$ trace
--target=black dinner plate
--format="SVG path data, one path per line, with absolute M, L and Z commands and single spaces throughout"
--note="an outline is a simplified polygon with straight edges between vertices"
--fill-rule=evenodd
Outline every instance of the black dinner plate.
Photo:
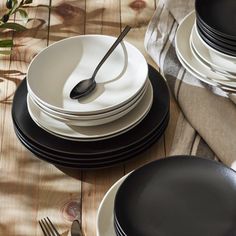
M 176 156 L 152 162 L 132 172 L 124 181 L 119 188 L 115 198 L 114 209 L 114 213 L 117 222 L 124 233 L 128 236 L 151 236 L 155 235 L 176 236 L 236 236 L 236 172 L 222 164 L 218 162 L 201 158 L 188 156 Z
M 197 22 L 198 28 L 199 26 L 204 33 L 205 31 L 205 35 L 209 35 L 212 38 L 214 38 L 214 41 L 217 42 L 219 41 L 220 42 L 224 44 L 224 45 L 228 45 L 236 47 L 236 41 L 234 40 L 228 39 L 220 36 L 216 34 L 204 25 L 199 18 L 197 18 Z
M 127 151 L 120 152 L 119 155 L 114 155 L 110 154 L 110 156 L 107 156 L 107 159 L 101 159 L 103 160 L 98 159 L 94 159 L 92 160 L 88 159 L 86 163 L 86 161 L 76 160 L 70 161 L 61 156 L 54 156 L 52 157 L 50 153 L 43 153 L 38 150 L 36 150 L 30 146 L 18 132 L 17 129 L 15 130 L 18 138 L 27 149 L 28 149 L 39 158 L 57 166 L 69 168 L 74 169 L 88 169 L 103 168 L 108 167 L 125 162 L 129 160 L 133 157 L 139 154 L 149 148 L 152 144 L 156 142 L 164 132 L 168 124 L 169 119 L 169 115 L 167 117 L 161 128 L 159 129 L 155 132 L 144 142 L 140 144 L 136 147 Z
M 117 236 L 127 236 L 123 234 L 119 226 L 118 221 L 117 223 L 115 219 L 114 218 L 114 223 L 113 223 L 116 235 Z
M 230 50 L 231 51 L 236 52 L 236 46 L 228 44 L 219 40 L 207 33 L 199 23 L 199 21 L 197 21 L 197 26 L 201 32 L 204 36 L 205 38 L 209 38 L 207 39 L 211 41 L 211 42 L 216 44 L 224 49 Z
M 236 40 L 236 13 L 235 15 L 236 9 L 236 1 L 234 0 L 196 0 L 195 3 L 195 8 L 199 18 L 207 25 L 211 28 L 211 30 L 215 32 L 223 37 L 231 39 Z
M 14 124 L 23 135 L 25 137 L 32 143 L 45 150 L 52 151 L 56 154 L 61 154 L 65 153 L 75 157 L 82 156 L 89 156 L 96 155 L 94 156 L 109 154 L 117 152 L 117 153 L 121 150 L 129 149 L 148 137 L 152 132 L 158 128 L 165 118 L 169 110 L 169 105 L 170 101 L 168 87 L 162 76 L 153 67 L 149 66 L 149 78 L 153 87 L 154 95 L 152 107 L 146 117 L 136 126 L 132 129 L 118 136 L 104 140 L 87 142 L 73 141 L 57 137 L 47 132 L 35 124 L 28 113 L 26 101 L 27 91 L 26 82 L 25 80 L 21 83 L 16 92 L 14 97 L 12 109 L 12 116 Z
M 136 149 L 148 144 L 152 139 L 158 136 L 159 137 L 164 131 L 168 124 L 169 120 L 169 112 L 166 117 L 160 126 L 149 135 L 146 139 L 141 142 L 137 143 L 134 147 L 131 147 L 128 149 L 121 150 L 117 153 L 113 153 L 96 156 L 95 155 L 91 156 L 81 157 L 82 156 L 77 156 L 77 157 L 64 154 L 65 153 L 59 153 L 55 154 L 54 152 L 50 152 L 32 144 L 22 133 L 18 129 L 16 125 L 15 127 L 15 131 L 17 136 L 24 145 L 31 151 L 33 150 L 35 153 L 39 153 L 43 156 L 46 156 L 49 160 L 54 161 L 59 161 L 63 163 L 61 164 L 69 164 L 67 163 L 73 164 L 80 163 L 78 164 L 89 163 L 94 163 L 109 162 L 111 158 L 111 160 L 116 159 L 123 155 L 125 155 L 132 154 Z
M 203 33 L 205 32 L 202 32 L 201 28 L 197 26 L 197 29 L 200 36 L 208 45 L 216 50 L 228 55 L 232 56 L 236 56 L 236 51 L 228 49 L 224 47 L 223 47 L 216 43 L 211 41 L 211 39 L 210 41 L 208 37 L 205 37 L 207 36 Z

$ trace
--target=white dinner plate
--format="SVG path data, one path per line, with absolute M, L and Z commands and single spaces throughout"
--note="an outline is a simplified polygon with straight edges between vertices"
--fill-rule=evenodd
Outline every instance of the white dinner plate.
M 222 68 L 221 70 L 216 68 L 215 68 L 207 62 L 204 60 L 203 59 L 195 49 L 192 43 L 192 34 L 191 32 L 190 41 L 190 45 L 191 51 L 193 55 L 200 64 L 210 70 L 219 75 L 224 76 L 227 78 L 230 83 L 235 83 L 236 81 L 236 76 L 232 74 L 227 73 L 226 71 L 222 71 Z M 195 25 L 192 30 L 192 33 L 193 31 L 195 27 Z
M 230 89 L 229 87 L 225 87 L 225 86 L 220 84 L 215 81 L 211 80 L 210 79 L 201 77 L 201 75 L 192 70 L 190 67 L 189 68 L 182 59 L 178 54 L 177 52 L 177 56 L 180 62 L 185 69 L 192 75 L 196 78 L 203 82 L 212 86 L 218 87 L 219 88 L 226 92 L 228 95 L 229 96 L 233 95 L 235 93 L 235 89 Z
M 190 41 L 192 46 L 198 55 L 205 63 L 209 65 L 216 70 L 222 73 L 226 73 L 225 74 L 227 77 L 227 73 L 232 78 L 236 79 L 236 75 L 235 74 L 233 78 L 230 73 L 236 73 L 236 66 L 235 62 L 231 61 L 232 60 L 227 60 L 222 57 L 216 57 L 215 55 L 211 55 L 209 49 L 203 44 L 197 31 L 196 23 L 195 23 L 192 30 L 190 38 Z
M 98 209 L 97 218 L 97 224 L 96 226 L 97 236 L 116 236 L 113 224 L 113 216 L 114 202 L 116 194 L 120 186 L 125 179 L 130 173 L 124 176 L 115 183 L 108 191 L 105 195 Z
M 226 86 L 231 86 L 236 88 L 236 82 L 232 82 L 226 77 L 218 74 L 212 71 L 208 68 L 200 63 L 192 53 L 190 46 L 190 37 L 192 29 L 194 25 L 195 19 L 195 12 L 193 11 L 184 18 L 180 24 L 177 31 L 175 40 L 176 52 L 177 54 L 188 67 L 202 78 L 206 80 L 211 80 Z
M 79 81 L 90 78 L 94 70 L 103 57 L 116 39 L 116 37 L 100 35 L 83 35 L 64 39 L 51 45 L 39 53 L 32 61 L 29 66 L 27 74 L 27 85 L 29 93 L 34 95 L 41 103 L 50 108 L 62 112 L 72 114 L 94 114 L 108 111 L 120 106 L 135 97 L 143 87 L 147 79 L 148 71 L 147 63 L 141 52 L 131 44 L 125 41 L 118 45 L 117 47 L 102 66 L 96 76 L 96 80 L 97 84 L 95 89 L 90 95 L 80 99 L 71 99 L 69 95 L 72 89 Z
M 119 119 L 109 123 L 102 125 L 86 127 L 72 126 L 67 125 L 64 123 L 54 119 L 44 113 L 31 101 L 30 96 L 27 97 L 27 104 L 29 113 L 34 122 L 42 128 L 48 132 L 52 134 L 60 137 L 65 139 L 74 140 L 86 141 L 97 140 L 101 140 L 111 136 L 113 137 L 118 135 L 129 130 L 143 120 L 146 115 L 149 111 L 152 105 L 153 97 L 153 90 L 151 84 L 149 80 L 148 88 L 144 96 L 137 106 L 130 112 L 124 116 Z

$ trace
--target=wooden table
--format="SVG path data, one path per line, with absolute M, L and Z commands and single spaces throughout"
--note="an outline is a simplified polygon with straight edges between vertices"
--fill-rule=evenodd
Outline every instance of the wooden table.
M 175 128 L 178 110 L 172 98 L 171 102 L 171 118 L 170 123 L 165 133 L 153 147 L 126 164 L 107 169 L 95 171 L 78 171 L 78 179 L 73 178 L 65 174 L 52 165 L 35 158 L 17 139 L 14 132 L 11 117 L 11 110 L 12 100 L 16 87 L 24 77 L 29 63 L 35 55 L 49 44 L 67 37 L 84 34 L 99 34 L 118 35 L 127 23 L 134 27 L 125 39 L 138 47 L 147 58 L 148 62 L 154 64 L 145 52 L 143 44 L 145 32 L 149 21 L 155 9 L 155 0 L 133 1 L 127 0 L 34 0 L 32 6 L 27 10 L 31 19 L 27 24 L 28 30 L 20 33 L 5 32 L 1 34 L 1 38 L 13 38 L 15 46 L 12 56 L 1 56 L 0 65 L 0 174 L 0 235 L 9 236 L 21 235 L 26 236 L 43 235 L 37 221 L 44 217 L 49 216 L 63 234 L 67 235 L 72 222 L 75 217 L 81 217 L 84 236 L 96 236 L 96 216 L 98 207 L 104 195 L 111 185 L 128 172 L 152 160 L 167 156 L 171 149 L 173 138 L 172 132 Z M 5 9 L 5 1 L 1 1 L 0 5 L 1 9 Z

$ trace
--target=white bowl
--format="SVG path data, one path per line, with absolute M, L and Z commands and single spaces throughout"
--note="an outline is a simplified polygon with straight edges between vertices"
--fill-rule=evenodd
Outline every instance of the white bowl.
M 120 108 L 120 109 L 115 110 L 115 113 L 113 110 L 113 114 L 108 113 L 104 116 L 96 118 L 94 116 L 87 118 L 82 117 L 74 115 L 72 118 L 67 118 L 60 115 L 56 115 L 50 112 L 39 106 L 35 100 L 31 97 L 28 94 L 30 102 L 32 103 L 46 115 L 54 119 L 64 123 L 68 125 L 77 126 L 95 126 L 104 124 L 112 122 L 122 117 L 133 110 L 139 103 L 142 99 L 146 91 L 147 87 L 146 85 L 145 88 L 140 95 L 125 106 Z M 105 114 L 101 114 L 99 115 L 103 115 Z
M 36 124 L 43 129 L 48 132 L 54 135 L 64 139 L 78 141 L 78 140 L 83 141 L 100 140 L 112 137 L 114 137 L 131 129 L 136 125 L 143 120 L 148 113 L 152 105 L 153 97 L 153 91 L 151 83 L 149 81 L 147 89 L 143 97 L 133 110 L 121 118 L 103 125 L 82 127 L 80 126 L 71 126 L 52 118 L 44 113 L 36 106 L 31 101 L 28 95 L 27 104 L 28 110 L 31 117 Z
M 100 119 L 115 115 L 120 112 L 124 111 L 126 109 L 131 105 L 137 101 L 144 92 L 148 86 L 149 80 L 147 80 L 144 86 L 136 96 L 131 100 L 126 103 L 122 104 L 122 106 L 116 108 L 116 109 L 105 112 L 87 115 L 83 114 L 75 114 L 63 113 L 52 109 L 39 102 L 36 97 L 32 96 L 32 93 L 30 96 L 31 98 L 43 112 L 49 114 L 50 116 L 57 117 L 64 119 L 71 120 L 82 120 L 80 121 L 87 120 L 85 121 L 90 120 Z
M 130 100 L 138 94 L 145 84 L 148 73 L 148 68 L 146 60 L 136 47 L 127 42 L 121 43 L 115 50 L 100 69 L 96 77 L 97 86 L 95 90 L 88 96 L 79 100 L 74 100 L 69 97 L 70 92 L 75 85 L 80 81 L 84 79 L 90 78 L 95 68 L 105 54 L 116 39 L 115 37 L 98 35 L 85 35 L 65 39 L 51 45 L 38 54 L 32 61 L 28 69 L 27 78 L 27 85 L 30 95 L 36 97 L 38 101 L 51 109 L 64 113 L 75 114 L 84 114 L 89 115 L 108 111 L 120 106 Z

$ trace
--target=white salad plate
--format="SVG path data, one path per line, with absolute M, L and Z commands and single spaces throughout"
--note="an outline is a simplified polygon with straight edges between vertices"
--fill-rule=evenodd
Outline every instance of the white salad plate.
M 194 24 L 191 34 L 190 39 L 191 44 L 194 49 L 198 55 L 202 60 L 203 61 L 214 69 L 222 73 L 226 73 L 224 74 L 230 76 L 235 79 L 236 79 L 236 74 L 234 76 L 230 74 L 236 73 L 236 67 L 236 63 L 231 60 L 228 60 L 222 57 L 219 58 L 219 57 L 214 56 L 214 54 L 211 54 L 210 50 L 203 44 L 202 40 L 199 35 L 197 29 L 196 24 Z
M 151 83 L 149 81 L 148 87 L 143 97 L 137 106 L 133 109 L 127 114 L 119 119 L 109 123 L 101 125 L 85 127 L 75 126 L 68 125 L 53 118 L 47 115 L 40 110 L 32 101 L 28 95 L 27 98 L 27 105 L 29 113 L 31 117 L 37 125 L 53 135 L 58 136 L 65 139 L 74 140 L 86 141 L 97 140 L 101 140 L 111 136 L 113 137 L 118 135 L 129 130 L 143 120 L 149 111 L 152 105 L 153 97 L 153 91 Z
M 234 82 L 230 81 L 230 79 L 222 75 L 220 75 L 216 73 L 206 66 L 203 66 L 193 54 L 191 50 L 190 44 L 190 40 L 191 32 L 195 22 L 195 12 L 193 11 L 184 18 L 180 24 L 177 31 L 175 41 L 176 51 L 177 55 L 184 63 L 184 65 L 187 65 L 187 70 L 191 73 L 198 74 L 197 78 L 205 82 L 211 80 L 213 83 L 210 84 L 212 84 L 215 82 L 224 86 L 236 87 L 236 82 Z
M 97 65 L 117 38 L 111 36 L 95 35 L 82 35 L 61 40 L 51 45 L 39 53 L 32 61 L 29 66 L 27 74 L 27 88 L 32 97 L 37 98 L 37 101 L 51 109 L 64 113 L 90 115 L 109 111 L 121 106 L 134 98 L 142 89 L 147 81 L 148 67 L 146 60 L 140 51 L 130 43 L 123 41 L 114 51 L 100 69 L 96 77 L 97 84 L 95 90 L 87 96 L 78 100 L 69 98 L 70 93 L 72 89 L 79 81 L 90 78 Z
M 114 208 L 114 202 L 116 194 L 119 188 L 123 182 L 127 177 L 130 174 L 127 174 L 117 181 L 108 191 L 105 195 L 99 206 L 97 216 L 97 224 L 96 226 L 97 236 L 116 236 L 116 234 L 114 228 L 113 212 Z

